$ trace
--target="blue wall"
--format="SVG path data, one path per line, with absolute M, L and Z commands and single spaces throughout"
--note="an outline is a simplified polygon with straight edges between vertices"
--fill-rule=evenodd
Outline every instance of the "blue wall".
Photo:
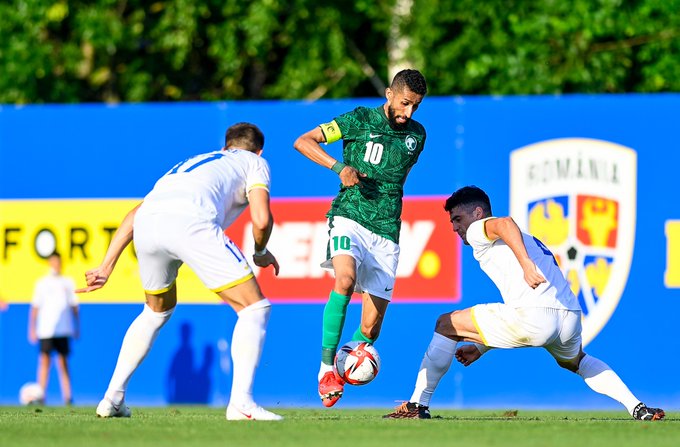
M 464 184 L 477 184 L 489 192 L 497 216 L 509 213 L 509 155 L 512 150 L 547 139 L 573 137 L 602 139 L 633 148 L 638 154 L 638 194 L 635 250 L 630 275 L 618 308 L 587 351 L 610 364 L 641 399 L 653 405 L 680 408 L 679 363 L 680 342 L 675 336 L 680 291 L 664 287 L 666 256 L 665 221 L 680 219 L 680 203 L 676 196 L 680 158 L 677 117 L 680 95 L 602 95 L 588 96 L 489 98 L 427 98 L 415 117 L 429 130 L 426 149 L 406 184 L 407 195 L 447 195 Z M 358 105 L 379 105 L 378 99 L 313 102 L 266 102 L 0 107 L 0 199 L 59 198 L 135 198 L 144 196 L 163 172 L 190 154 L 221 148 L 226 127 L 238 121 L 255 121 L 268 136 L 264 154 L 273 169 L 273 197 L 331 197 L 339 184 L 332 174 L 301 157 L 291 146 L 296 136 Z M 454 364 L 433 399 L 433 406 L 489 407 L 620 408 L 616 403 L 589 390 L 578 376 L 561 369 L 541 350 L 493 351 L 467 370 Z M 197 400 L 201 386 L 209 388 L 209 404 L 225 404 L 231 380 L 228 357 L 221 350 L 229 340 L 236 316 L 228 306 L 180 305 L 131 383 L 128 398 L 131 405 L 164 404 L 168 401 L 168 378 L 174 355 L 195 363 L 174 373 L 202 385 L 190 391 Z M 457 304 L 394 304 L 389 310 L 378 346 L 384 365 L 377 379 L 366 387 L 348 389 L 340 406 L 392 406 L 395 400 L 408 399 L 423 351 L 430 339 L 435 318 L 446 311 L 501 299 L 492 283 L 483 274 L 467 248 L 462 249 L 462 302 Z M 256 399 L 269 406 L 318 406 L 316 387 L 322 305 L 279 305 L 274 306 L 265 351 L 256 382 Z M 75 342 L 72 363 L 75 401 L 80 404 L 95 404 L 106 388 L 124 332 L 142 305 L 82 304 L 82 339 Z M 35 377 L 36 349 L 26 341 L 28 305 L 14 304 L 0 314 L 0 403 L 16 403 L 19 386 Z M 359 306 L 351 305 L 344 339 L 348 339 L 359 321 Z M 59 403 L 57 382 L 53 373 L 48 393 L 49 402 Z M 182 328 L 191 328 L 191 337 L 182 345 Z M 338 144 L 327 149 L 337 155 L 341 149 Z

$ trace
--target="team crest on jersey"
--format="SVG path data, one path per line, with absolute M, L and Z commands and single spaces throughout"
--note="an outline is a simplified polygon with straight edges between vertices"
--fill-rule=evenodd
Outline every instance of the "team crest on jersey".
M 415 137 L 411 135 L 408 135 L 405 139 L 405 145 L 406 145 L 409 152 L 410 153 L 414 152 L 417 146 L 417 141 Z
M 559 139 L 540 142 L 511 152 L 511 214 L 521 228 L 535 236 L 550 248 L 579 300 L 583 313 L 583 345 L 593 340 L 606 324 L 616 308 L 626 284 L 632 260 L 635 231 L 636 209 L 637 156 L 635 150 L 609 142 L 589 139 Z

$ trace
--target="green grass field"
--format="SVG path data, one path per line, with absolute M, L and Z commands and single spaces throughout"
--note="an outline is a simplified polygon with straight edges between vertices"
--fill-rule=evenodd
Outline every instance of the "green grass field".
M 0 447 L 28 446 L 36 447 L 191 446 L 256 446 L 260 447 L 281 446 L 311 447 L 398 446 L 521 446 L 578 447 L 597 446 L 676 447 L 680 445 L 680 414 L 670 413 L 664 422 L 635 422 L 623 412 L 527 411 L 484 411 L 456 410 L 434 411 L 432 420 L 385 420 L 380 417 L 388 410 L 310 410 L 276 410 L 287 418 L 280 422 L 231 422 L 224 420 L 224 409 L 202 407 L 133 408 L 133 417 L 129 419 L 100 419 L 94 416 L 94 407 L 0 407 Z

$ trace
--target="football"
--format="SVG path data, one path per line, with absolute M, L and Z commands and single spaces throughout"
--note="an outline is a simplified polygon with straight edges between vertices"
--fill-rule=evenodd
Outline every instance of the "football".
M 19 399 L 22 405 L 40 404 L 44 401 L 44 392 L 42 388 L 38 383 L 28 382 L 21 387 L 19 393 Z
M 380 358 L 377 350 L 372 344 L 360 341 L 350 341 L 341 347 L 336 354 L 334 363 L 337 374 L 347 383 L 353 385 L 364 385 L 372 381 L 378 373 L 380 368 Z

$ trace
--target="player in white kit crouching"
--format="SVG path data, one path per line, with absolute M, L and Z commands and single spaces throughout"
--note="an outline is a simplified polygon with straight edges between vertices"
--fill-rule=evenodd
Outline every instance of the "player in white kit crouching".
M 661 420 L 666 415 L 662 409 L 648 407 L 635 397 L 615 372 L 602 361 L 583 352 L 582 347 L 580 306 L 549 249 L 538 239 L 521 231 L 511 217 L 492 217 L 490 200 L 485 192 L 475 186 L 467 186 L 460 189 L 447 199 L 444 208 L 449 214 L 453 229 L 465 243 L 473 248 L 473 254 L 482 269 L 498 287 L 504 302 L 479 305 L 441 315 L 436 322 L 434 335 L 423 358 L 411 399 L 384 417 L 395 418 L 430 419 L 429 402 L 440 380 L 448 370 L 454 357 L 466 367 L 491 348 L 543 347 L 552 355 L 560 366 L 581 376 L 589 387 L 620 402 L 635 420 Z M 455 348 L 460 340 L 474 343 Z
M 281 416 L 266 410 L 254 402 L 252 392 L 255 373 L 262 352 L 271 305 L 263 296 L 251 268 L 240 249 L 223 233 L 249 204 L 256 250 L 252 261 L 259 267 L 274 266 L 276 275 L 280 269 L 277 260 L 266 248 L 273 226 L 273 219 L 270 208 L 270 173 L 268 163 L 260 157 L 264 144 L 264 136 L 256 125 L 238 122 L 226 131 L 226 146 L 221 150 L 195 156 L 177 164 L 160 179 L 142 203 L 128 213 L 113 238 L 101 266 L 86 273 L 87 286 L 77 292 L 89 292 L 105 285 L 123 249 L 134 239 L 146 301 L 143 311 L 130 326 L 124 338 L 116 366 L 108 388 L 96 411 L 99 417 L 129 417 L 131 413 L 124 400 L 129 380 L 148 353 L 161 328 L 171 317 L 177 302 L 175 282 L 180 265 L 186 263 L 206 286 L 232 307 L 239 314 L 232 338 L 233 377 L 231 395 L 226 414 L 227 420 L 282 420 Z

